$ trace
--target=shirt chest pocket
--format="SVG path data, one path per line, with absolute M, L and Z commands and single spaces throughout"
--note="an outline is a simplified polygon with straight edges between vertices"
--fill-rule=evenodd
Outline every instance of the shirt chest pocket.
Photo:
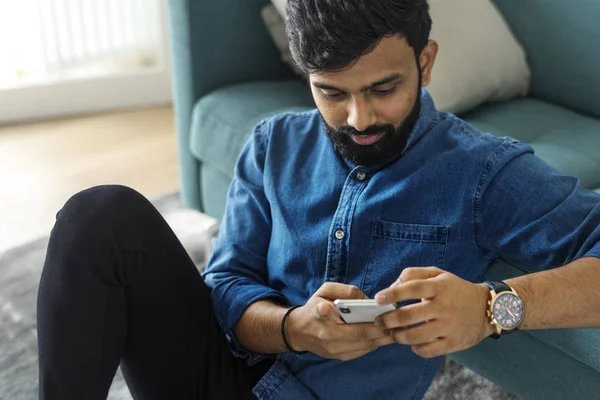
M 398 279 L 402 270 L 408 267 L 426 267 L 433 266 L 443 269 L 445 255 L 448 238 L 448 227 L 443 226 L 408 224 L 377 220 L 372 222 L 371 234 L 366 266 L 361 289 L 369 298 L 373 298 L 377 292 L 389 286 Z

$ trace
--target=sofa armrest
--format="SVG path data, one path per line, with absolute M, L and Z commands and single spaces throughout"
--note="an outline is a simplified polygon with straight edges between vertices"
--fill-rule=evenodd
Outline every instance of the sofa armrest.
M 186 205 L 202 210 L 199 185 L 200 175 L 200 165 L 190 152 L 189 140 L 192 111 L 196 102 L 207 93 L 230 84 L 261 80 L 281 80 L 293 77 L 293 73 L 282 61 L 264 26 L 260 12 L 268 0 L 167 0 L 172 57 L 173 93 L 179 156 L 182 198 Z

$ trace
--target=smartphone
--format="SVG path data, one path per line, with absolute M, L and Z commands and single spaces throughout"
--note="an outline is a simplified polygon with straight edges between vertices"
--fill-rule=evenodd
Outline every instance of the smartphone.
M 380 315 L 388 312 L 393 311 L 397 308 L 395 304 L 381 305 L 377 304 L 376 300 L 372 300 L 368 299 L 364 300 L 353 300 L 339 299 L 334 301 L 334 304 L 339 313 L 341 318 L 346 324 L 365 323 L 372 323 Z

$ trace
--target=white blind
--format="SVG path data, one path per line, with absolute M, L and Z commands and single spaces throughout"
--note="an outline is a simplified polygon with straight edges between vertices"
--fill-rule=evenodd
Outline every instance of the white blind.
M 112 74 L 154 66 L 161 61 L 162 45 L 160 13 L 160 0 L 0 0 L 0 86 L 12 86 L 42 80 L 77 78 L 83 76 Z

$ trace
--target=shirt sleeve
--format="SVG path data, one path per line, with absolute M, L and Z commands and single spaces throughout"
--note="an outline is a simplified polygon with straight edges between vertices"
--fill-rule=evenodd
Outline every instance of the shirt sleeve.
M 264 355 L 253 353 L 243 348 L 237 339 L 234 329 L 244 312 L 251 304 L 260 300 L 271 299 L 284 305 L 285 299 L 281 293 L 267 286 L 267 257 L 272 223 L 269 204 L 264 192 L 263 177 L 270 125 L 266 120 L 255 128 L 251 138 L 246 144 L 238 160 L 233 181 L 229 190 L 225 214 L 222 220 L 219 235 L 213 242 L 213 254 L 203 275 L 208 286 L 212 288 L 212 299 L 218 321 L 225 333 L 231 349 L 236 356 L 243 358 L 251 365 L 263 359 Z
M 492 157 L 482 177 L 476 198 L 474 219 L 476 241 L 483 250 L 504 258 L 523 262 L 532 270 L 537 271 L 561 266 L 583 257 L 600 257 L 600 194 L 584 189 L 577 178 L 559 173 L 544 161 L 533 154 L 533 150 L 529 146 L 514 140 L 507 140 Z

